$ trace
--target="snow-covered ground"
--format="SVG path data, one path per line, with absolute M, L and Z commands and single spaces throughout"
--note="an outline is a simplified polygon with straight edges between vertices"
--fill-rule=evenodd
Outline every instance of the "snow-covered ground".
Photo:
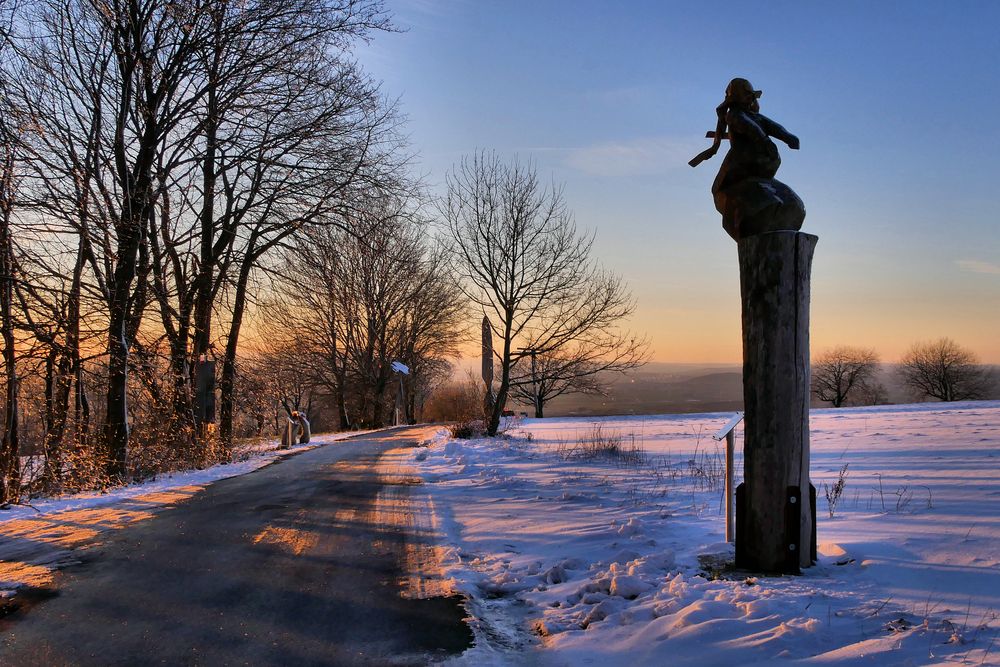
M 641 665 L 767 665 L 777 663 L 911 665 L 945 664 L 1000 665 L 1000 401 L 812 411 L 812 480 L 818 490 L 819 563 L 802 576 L 756 577 L 719 568 L 733 553 L 724 540 L 722 476 L 723 449 L 709 437 L 729 418 L 729 414 L 527 420 L 513 427 L 507 440 L 453 441 L 442 432 L 425 448 L 394 451 L 385 466 L 421 475 L 439 539 L 442 574 L 468 598 L 478 645 L 457 661 L 466 664 Z M 618 438 L 625 456 L 587 456 L 577 443 Z M 846 465 L 846 486 L 832 517 L 824 493 Z

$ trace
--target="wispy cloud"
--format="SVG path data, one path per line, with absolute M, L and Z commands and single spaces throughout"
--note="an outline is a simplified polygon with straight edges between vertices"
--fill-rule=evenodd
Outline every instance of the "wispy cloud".
M 688 160 L 705 147 L 690 140 L 680 140 L 668 137 L 647 137 L 632 140 L 604 142 L 569 150 L 565 159 L 566 166 L 590 175 L 611 177 L 616 176 L 633 176 L 651 174 L 685 166 Z
M 977 260 L 971 260 L 963 259 L 956 262 L 960 269 L 973 273 L 989 275 L 1000 275 L 1000 264 L 993 263 Z

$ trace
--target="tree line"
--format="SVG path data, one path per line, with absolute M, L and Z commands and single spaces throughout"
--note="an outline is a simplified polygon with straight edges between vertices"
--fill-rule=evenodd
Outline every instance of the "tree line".
M 895 370 L 896 378 L 913 400 L 961 401 L 989 398 L 995 390 L 997 380 L 993 369 L 980 363 L 975 354 L 949 338 L 941 338 L 936 340 L 916 343 L 900 359 Z M 839 346 L 817 355 L 812 362 L 811 375 L 812 393 L 820 401 L 830 403 L 834 408 L 849 405 L 874 405 L 888 403 L 888 392 L 879 378 L 881 363 L 879 355 L 874 349 L 848 346 Z
M 427 331 L 422 313 L 448 297 L 449 286 L 435 267 L 435 248 L 422 238 L 418 184 L 410 177 L 399 112 L 352 57 L 355 44 L 394 29 L 380 0 L 247 0 L 42 0 L 4 5 L 0 72 L 0 316 L 4 353 L 4 425 L 0 459 L 0 501 L 15 500 L 21 491 L 21 455 L 40 454 L 45 466 L 33 483 L 48 492 L 133 480 L 169 467 L 200 465 L 232 458 L 235 439 L 261 430 L 261 394 L 281 394 L 280 377 L 305 359 L 325 362 L 312 376 L 327 384 L 347 423 L 379 425 L 385 421 L 388 357 L 402 360 L 414 370 L 410 384 L 428 383 L 453 348 L 455 307 L 436 308 L 436 328 Z M 320 333 L 324 344 L 289 346 L 274 358 L 246 336 L 301 343 L 306 326 Z M 213 399 L 218 388 L 218 428 L 197 392 L 204 381 Z M 261 311 L 273 325 L 271 337 L 255 335 Z
M 16 501 L 24 490 L 49 494 L 121 483 L 167 470 L 231 460 L 242 437 L 265 435 L 295 410 L 320 417 L 319 429 L 369 427 L 419 419 L 430 394 L 449 378 L 469 321 L 489 315 L 500 378 L 484 419 L 492 434 L 509 399 L 533 402 L 540 417 L 545 402 L 565 392 L 603 392 L 602 374 L 626 371 L 646 361 L 646 340 L 618 328 L 635 306 L 624 283 L 590 259 L 594 236 L 578 231 L 558 186 L 544 187 L 533 165 L 479 151 L 455 167 L 436 206 L 413 171 L 397 105 L 355 61 L 354 47 L 395 28 L 381 0 L 41 0 L 26 4 L 0 0 L 0 328 L 3 340 L 3 436 L 0 445 L 0 502 Z

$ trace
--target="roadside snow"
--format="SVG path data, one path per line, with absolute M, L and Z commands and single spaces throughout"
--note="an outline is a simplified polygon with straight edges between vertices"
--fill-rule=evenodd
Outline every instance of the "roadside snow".
M 710 437 L 730 414 L 525 420 L 504 440 L 453 441 L 440 432 L 427 448 L 408 450 L 408 462 L 424 479 L 442 539 L 443 574 L 467 597 L 477 630 L 477 644 L 457 664 L 646 665 L 763 665 L 776 663 L 910 665 L 1000 663 L 1000 401 L 812 411 L 812 480 L 818 491 L 820 562 L 800 577 L 759 577 L 727 570 L 733 548 L 724 542 L 722 451 Z M 824 493 L 847 464 L 846 487 L 831 519 Z M 619 456 L 589 455 L 578 442 L 620 439 Z

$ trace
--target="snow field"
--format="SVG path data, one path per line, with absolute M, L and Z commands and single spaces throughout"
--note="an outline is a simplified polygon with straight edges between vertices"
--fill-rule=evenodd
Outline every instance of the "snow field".
M 710 665 L 795 663 L 849 665 L 1000 664 L 1000 402 L 973 402 L 813 411 L 811 418 L 812 480 L 818 491 L 819 564 L 797 577 L 760 577 L 725 569 L 733 548 L 723 542 L 722 446 L 709 438 L 730 414 L 525 420 L 511 429 L 507 440 L 452 441 L 442 432 L 425 448 L 409 450 L 409 464 L 421 474 L 437 515 L 444 575 L 466 596 L 477 627 L 477 646 L 455 662 L 469 664 L 635 665 Z M 831 518 L 824 493 L 846 464 L 845 490 Z M 618 443 L 617 455 L 599 452 L 608 443 Z

